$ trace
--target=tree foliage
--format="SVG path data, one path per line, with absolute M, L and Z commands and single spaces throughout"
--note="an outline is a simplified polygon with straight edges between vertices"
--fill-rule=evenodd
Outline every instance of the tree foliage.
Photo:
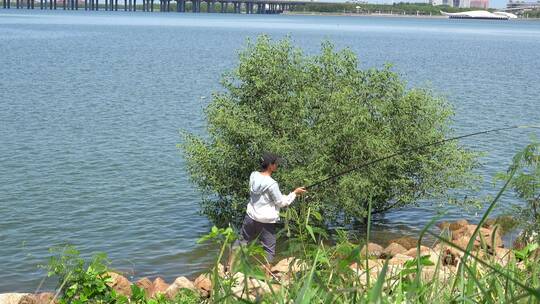
M 224 76 L 222 83 L 225 90 L 215 93 L 206 110 L 208 125 L 208 138 L 203 138 L 187 132 L 181 145 L 191 178 L 202 192 L 202 212 L 218 225 L 229 223 L 239 224 L 244 214 L 249 195 L 248 178 L 251 172 L 258 169 L 258 159 L 263 151 L 271 151 L 285 158 L 287 163 L 275 175 L 284 193 L 296 186 L 307 185 L 362 163 L 405 149 L 440 140 L 451 134 L 450 121 L 453 111 L 445 100 L 424 89 L 408 89 L 403 81 L 388 65 L 381 69 L 360 69 L 357 56 L 349 49 L 337 51 L 329 41 L 322 44 L 320 55 L 306 55 L 287 39 L 275 42 L 263 35 L 255 42 L 248 42 L 247 47 L 239 53 L 239 66 Z M 305 201 L 322 213 L 328 224 L 344 221 L 365 219 L 367 212 L 367 202 L 371 199 L 373 212 L 378 213 L 416 203 L 420 199 L 442 195 L 449 189 L 463 186 L 475 164 L 475 155 L 453 142 L 412 153 L 405 154 L 352 173 L 310 191 Z
M 509 171 L 516 167 L 517 172 L 515 177 L 510 184 L 516 195 L 522 200 L 522 204 L 512 206 L 512 210 L 511 214 L 515 217 L 520 226 L 523 230 L 520 241 L 527 242 L 531 241 L 540 243 L 540 143 L 535 140 L 516 155 Z M 507 178 L 509 174 L 499 174 L 496 180 L 501 180 Z

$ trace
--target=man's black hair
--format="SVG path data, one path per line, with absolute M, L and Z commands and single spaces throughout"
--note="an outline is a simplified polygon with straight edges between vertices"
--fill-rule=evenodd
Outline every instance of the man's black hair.
M 274 154 L 269 152 L 264 152 L 260 159 L 260 165 L 262 170 L 266 170 L 271 164 L 277 164 L 281 163 L 281 158 Z

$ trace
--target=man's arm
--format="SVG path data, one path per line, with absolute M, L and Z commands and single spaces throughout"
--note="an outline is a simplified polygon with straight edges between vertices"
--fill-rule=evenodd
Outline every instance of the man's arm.
M 296 193 L 292 192 L 287 195 L 283 195 L 281 192 L 277 183 L 275 183 L 269 188 L 270 194 L 270 196 L 275 205 L 281 208 L 289 206 L 294 200 L 296 197 Z

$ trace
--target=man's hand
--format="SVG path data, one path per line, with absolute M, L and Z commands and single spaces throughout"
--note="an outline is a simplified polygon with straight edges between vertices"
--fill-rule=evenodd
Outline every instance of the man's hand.
M 301 195 L 307 192 L 308 191 L 304 188 L 306 187 L 298 187 L 300 188 L 296 188 L 293 192 L 297 195 Z

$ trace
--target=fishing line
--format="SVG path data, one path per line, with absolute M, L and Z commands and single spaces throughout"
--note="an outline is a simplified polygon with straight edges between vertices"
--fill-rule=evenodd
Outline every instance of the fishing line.
M 390 159 L 403 154 L 416 151 L 432 146 L 443 144 L 447 142 L 454 141 L 460 139 L 484 134 L 497 132 L 521 128 L 529 129 L 533 128 L 536 129 L 540 129 L 540 125 L 524 125 L 520 126 L 512 126 L 486 130 L 445 139 L 430 143 L 415 147 L 403 149 L 395 153 L 388 155 L 384 157 L 369 161 L 359 165 L 348 169 L 337 174 L 321 180 L 310 185 L 305 187 L 307 190 L 311 188 L 315 187 L 327 182 L 332 181 L 340 177 L 348 174 L 355 171 L 379 162 Z

